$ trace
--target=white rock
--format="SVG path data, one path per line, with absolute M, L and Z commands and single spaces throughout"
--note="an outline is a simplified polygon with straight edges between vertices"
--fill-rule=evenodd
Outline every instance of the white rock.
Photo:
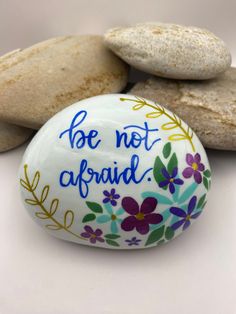
M 54 236 L 70 241 L 104 248 L 127 249 L 145 248 L 165 242 L 175 237 L 196 220 L 205 204 L 210 182 L 210 172 L 206 153 L 197 137 L 186 124 L 169 111 L 155 103 L 131 95 L 111 94 L 91 98 L 81 101 L 61 111 L 48 121 L 38 132 L 26 150 L 20 169 L 20 178 L 22 198 L 27 210 L 34 220 Z
M 143 71 L 162 77 L 180 79 L 207 79 L 212 78 L 225 71 L 230 67 L 231 61 L 231 55 L 224 42 L 212 33 L 206 30 L 194 27 L 189 27 L 180 25 L 157 23 L 144 23 L 131 27 L 124 28 L 120 27 L 108 30 L 105 35 L 105 44 L 115 53 L 129 64 Z

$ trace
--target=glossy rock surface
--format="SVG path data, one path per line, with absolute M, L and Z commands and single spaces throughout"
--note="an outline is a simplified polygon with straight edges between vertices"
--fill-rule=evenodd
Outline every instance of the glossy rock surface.
M 206 196 L 210 187 L 211 175 L 206 154 L 198 138 L 185 123 L 169 111 L 156 103 L 130 95 L 113 94 L 94 97 L 81 101 L 61 111 L 48 121 L 38 132 L 26 150 L 19 172 L 22 198 L 28 212 L 37 223 L 54 236 L 81 244 L 113 249 L 134 249 L 150 247 L 166 242 L 182 233 L 199 217 L 206 202 Z

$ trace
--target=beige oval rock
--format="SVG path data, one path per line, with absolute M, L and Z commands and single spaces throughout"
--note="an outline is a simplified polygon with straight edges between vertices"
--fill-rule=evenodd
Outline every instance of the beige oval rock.
M 0 58 L 0 120 L 11 123 L 33 128 L 38 128 L 46 122 L 49 118 L 62 109 L 67 106 L 82 99 L 92 96 L 102 94 L 119 92 L 124 88 L 127 82 L 128 70 L 128 66 L 108 49 L 104 46 L 102 37 L 94 35 L 85 35 L 83 36 L 71 36 L 54 38 L 38 44 L 24 50 L 17 50 Z
M 0 125 L 0 152 L 4 152 L 14 148 L 22 144 L 27 140 L 29 139 L 33 132 L 33 130 L 26 128 L 1 122 Z
M 129 64 L 141 70 L 161 77 L 179 79 L 195 79 L 195 80 L 212 78 L 223 72 L 229 68 L 231 63 L 231 56 L 224 42 L 212 33 L 206 30 L 194 27 L 189 27 L 180 25 L 159 23 L 142 23 L 132 27 L 122 28 L 115 28 L 107 31 L 104 37 L 105 44 L 115 53 Z
M 205 147 L 226 150 L 236 150 L 236 68 L 231 68 L 226 73 L 215 79 L 207 81 L 177 81 L 153 77 L 144 82 L 137 83 L 129 93 L 158 102 L 181 117 L 197 134 Z

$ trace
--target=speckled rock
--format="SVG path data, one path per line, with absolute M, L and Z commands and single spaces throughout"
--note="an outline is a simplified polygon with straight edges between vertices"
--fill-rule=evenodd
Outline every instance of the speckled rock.
M 227 72 L 216 79 L 198 82 L 184 81 L 177 81 L 151 77 L 148 81 L 137 83 L 129 93 L 156 101 L 162 104 L 177 114 L 192 127 L 199 137 L 205 147 L 226 150 L 236 150 L 236 68 L 230 68 Z
M 193 79 L 195 80 L 212 78 L 223 72 L 229 68 L 231 63 L 231 56 L 224 42 L 209 31 L 194 27 L 188 27 L 180 25 L 157 23 L 142 23 L 135 26 L 126 28 L 118 27 L 107 31 L 104 37 L 105 44 L 115 53 L 129 64 L 143 71 L 162 77 L 180 79 Z
M 27 49 L 15 51 L 0 58 L 0 120 L 6 122 L 37 129 L 47 121 L 53 115 L 67 106 L 79 100 L 92 96 L 102 94 L 118 92 L 124 88 L 127 82 L 128 70 L 128 66 L 108 49 L 104 46 L 102 36 L 89 35 L 85 36 L 71 36 L 54 38 L 35 45 Z
M 0 123 L 0 152 L 4 152 L 14 148 L 22 144 L 32 135 L 33 131 L 33 130 L 6 123 Z

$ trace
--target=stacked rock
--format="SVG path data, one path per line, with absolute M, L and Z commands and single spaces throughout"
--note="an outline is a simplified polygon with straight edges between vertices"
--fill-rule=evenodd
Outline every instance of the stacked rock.
M 158 23 L 143 23 L 132 27 L 111 29 L 106 32 L 104 43 L 118 56 L 133 67 L 154 75 L 146 81 L 137 83 L 129 92 L 139 97 L 144 97 L 163 105 L 178 115 L 194 130 L 202 141 L 205 147 L 229 150 L 236 150 L 236 69 L 231 67 L 231 55 L 224 42 L 209 31 L 197 28 L 178 25 Z
M 27 140 L 32 134 L 34 129 L 38 129 L 50 118 L 60 110 L 82 99 L 102 94 L 117 93 L 123 90 L 127 86 L 129 65 L 153 75 L 146 81 L 137 83 L 129 92 L 139 97 L 143 97 L 157 102 L 177 114 L 191 126 L 206 147 L 229 150 L 236 150 L 236 69 L 231 67 L 231 56 L 224 42 L 209 31 L 197 28 L 178 25 L 158 23 L 142 23 L 133 27 L 123 28 L 115 28 L 107 31 L 104 37 L 95 35 L 73 36 L 60 37 L 51 39 L 23 50 L 16 50 L 0 58 L 0 152 L 6 151 L 19 145 Z
M 24 50 L 18 50 L 4 56 L 0 60 L 0 151 L 5 151 L 17 146 L 24 142 L 32 133 L 32 129 L 38 129 L 51 117 L 59 111 L 75 102 L 85 98 L 101 94 L 120 92 L 126 86 L 128 77 L 128 66 L 120 59 L 103 45 L 103 36 L 90 35 L 88 36 L 71 36 L 54 38 L 38 44 Z

